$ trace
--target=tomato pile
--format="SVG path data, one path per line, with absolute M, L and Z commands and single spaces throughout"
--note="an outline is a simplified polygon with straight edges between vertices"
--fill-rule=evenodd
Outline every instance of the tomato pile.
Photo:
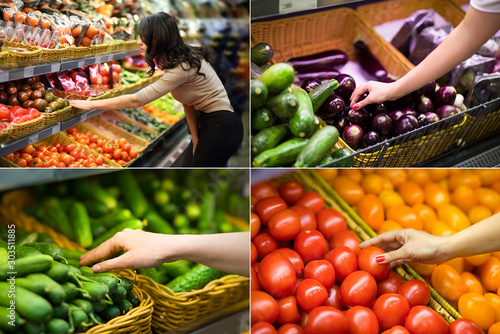
M 115 138 L 100 139 L 98 135 L 93 134 L 89 131 L 81 132 L 74 127 L 72 127 L 67 130 L 69 139 L 72 139 L 94 151 L 108 159 L 112 160 L 123 166 L 133 159 L 137 157 L 138 152 L 131 148 L 131 146 L 125 138 L 113 139 Z
M 83 147 L 74 143 L 69 143 L 65 145 L 61 145 L 58 141 L 49 146 L 44 144 L 35 146 L 29 145 L 17 151 L 9 153 L 5 157 L 21 167 L 32 167 L 63 168 L 67 167 L 72 168 L 86 167 L 90 168 L 105 167 L 110 167 L 110 165 L 104 163 L 104 157 L 101 155 L 88 154 L 83 148 Z
M 368 225 L 378 233 L 399 229 L 410 228 L 425 231 L 433 235 L 441 236 L 454 234 L 500 211 L 500 171 L 493 169 L 454 170 L 450 169 L 425 169 L 355 170 L 322 169 L 317 171 L 347 203 L 353 207 Z M 464 317 L 472 320 L 489 333 L 500 333 L 500 252 L 455 259 L 436 265 L 413 263 L 409 264 L 432 285 Z
M 344 217 L 334 209 L 325 207 L 324 199 L 317 193 L 304 190 L 302 185 L 294 181 L 281 182 L 274 180 L 252 185 L 251 244 L 251 332 L 255 334 L 276 333 L 282 334 L 363 333 L 463 333 L 464 328 L 472 333 L 482 332 L 474 322 L 463 318 L 452 327 L 435 311 L 426 306 L 430 299 L 430 288 L 424 281 L 412 280 L 406 282 L 385 264 L 378 264 L 376 258 L 385 252 L 379 248 L 371 246 L 360 250 L 358 237 L 348 229 Z
M 9 122 L 13 124 L 21 124 L 25 122 L 39 118 L 41 114 L 37 109 L 31 108 L 25 109 L 19 106 L 13 106 L 9 108 L 2 104 L 0 104 L 0 121 Z

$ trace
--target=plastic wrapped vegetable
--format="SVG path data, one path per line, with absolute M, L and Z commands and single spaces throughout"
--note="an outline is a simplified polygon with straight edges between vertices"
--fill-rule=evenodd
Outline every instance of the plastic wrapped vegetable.
M 500 95 L 500 73 L 493 73 L 489 74 L 478 75 L 474 80 L 474 83 L 469 92 L 465 101 L 465 105 L 469 108 L 471 108 L 480 104 L 485 103 L 499 97 Z
M 438 27 L 434 26 L 423 29 L 421 33 L 416 37 L 416 41 L 414 47 L 410 51 L 410 55 L 409 59 L 413 64 L 417 65 L 433 51 L 449 34 L 453 28 L 452 23 L 448 23 Z
M 390 42 L 402 53 L 408 57 L 410 52 L 410 37 L 419 34 L 424 28 L 429 27 L 434 25 L 433 17 L 435 12 L 431 9 L 427 10 L 421 10 L 415 12 L 409 16 L 400 30 L 394 37 Z
M 466 95 L 473 84 L 476 76 L 481 74 L 494 72 L 493 70 L 497 62 L 495 58 L 491 57 L 485 57 L 475 54 L 470 58 L 463 62 L 454 69 L 451 73 L 451 79 L 449 84 L 455 86 L 456 90 L 460 94 Z

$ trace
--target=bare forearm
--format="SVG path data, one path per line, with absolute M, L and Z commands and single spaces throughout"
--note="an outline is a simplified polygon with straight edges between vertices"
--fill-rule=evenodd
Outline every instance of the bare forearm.
M 246 231 L 236 233 L 224 233 L 201 235 L 185 235 L 167 236 L 171 246 L 175 248 L 175 260 L 180 259 L 188 259 L 225 272 L 247 276 L 249 275 L 249 235 Z
M 110 110 L 114 110 L 132 108 L 136 108 L 141 107 L 137 99 L 133 93 L 128 95 L 123 95 L 118 97 L 102 100 L 93 101 L 95 104 L 95 109 Z
M 394 98 L 398 98 L 407 94 L 423 86 L 429 82 L 447 73 L 465 60 L 472 56 L 500 27 L 500 14 L 491 14 L 478 11 L 471 7 L 467 13 L 464 19 L 437 48 L 416 67 L 402 78 L 392 85 L 393 93 L 391 94 Z
M 198 142 L 198 112 L 192 107 L 186 105 L 182 105 L 184 106 L 185 116 L 194 142 Z

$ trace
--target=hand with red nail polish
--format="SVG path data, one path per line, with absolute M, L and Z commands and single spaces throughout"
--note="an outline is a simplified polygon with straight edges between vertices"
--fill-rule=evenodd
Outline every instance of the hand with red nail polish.
M 385 83 L 370 81 L 360 86 L 355 89 L 350 98 L 351 103 L 350 104 L 351 108 L 355 110 L 361 108 L 363 108 L 367 105 L 375 103 L 388 101 L 393 100 L 399 97 L 392 94 L 394 83 Z M 369 93 L 367 97 L 363 100 L 359 101 L 362 95 L 367 92 Z

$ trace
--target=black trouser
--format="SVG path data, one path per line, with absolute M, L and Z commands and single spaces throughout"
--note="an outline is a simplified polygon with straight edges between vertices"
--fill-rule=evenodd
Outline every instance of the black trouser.
M 183 162 L 183 167 L 225 167 L 229 158 L 236 152 L 243 139 L 243 125 L 239 116 L 231 111 L 222 110 L 208 113 L 199 112 L 198 143 L 193 156 L 193 145 L 192 140 L 187 149 Z

